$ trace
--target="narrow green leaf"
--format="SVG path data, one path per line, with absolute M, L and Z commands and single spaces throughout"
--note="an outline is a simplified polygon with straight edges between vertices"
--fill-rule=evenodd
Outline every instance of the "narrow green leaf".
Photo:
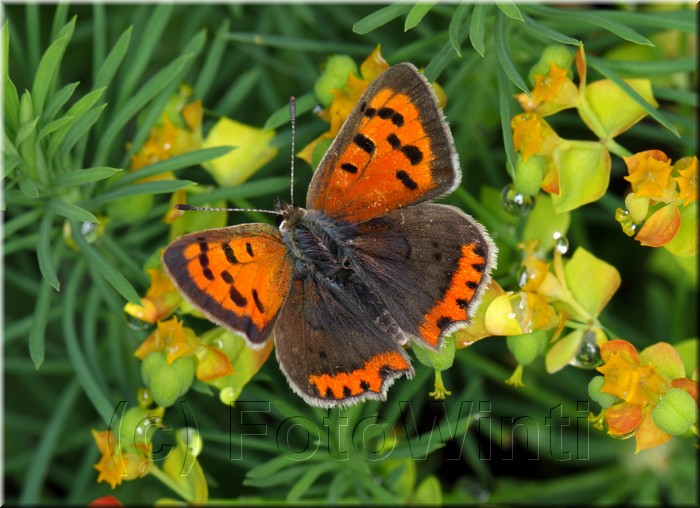
M 75 324 L 75 319 L 82 311 L 77 299 L 78 292 L 83 290 L 85 286 L 85 262 L 81 259 L 74 267 L 67 282 L 63 305 L 62 333 L 66 346 L 67 353 L 76 376 L 86 395 L 105 424 L 109 424 L 114 412 L 114 406 L 107 394 L 100 389 L 100 383 L 96 381 L 92 372 L 86 361 L 78 340 Z M 78 235 L 81 241 L 92 251 L 92 249 L 82 237 Z M 92 262 L 89 258 L 87 262 Z
M 103 104 L 88 111 L 74 123 L 64 138 L 61 148 L 61 155 L 64 159 L 68 153 L 78 141 L 85 138 L 94 124 L 99 118 L 102 112 L 107 106 L 107 104 Z
M 52 24 L 51 36 L 51 40 L 54 40 L 58 38 L 61 31 L 65 26 L 69 7 L 68 3 L 58 3 L 57 5 Z
M 46 211 L 38 207 L 33 209 L 28 210 L 8 221 L 3 226 L 3 238 L 5 242 L 19 231 L 25 227 L 35 224 L 37 220 L 41 218 Z
M 307 468 L 303 475 L 301 477 L 291 488 L 288 492 L 286 499 L 287 502 L 292 503 L 297 502 L 308 490 L 319 477 L 325 473 L 331 471 L 337 467 L 336 463 L 332 461 L 327 461 Z
M 353 32 L 362 35 L 369 33 L 402 15 L 408 12 L 412 8 L 410 4 L 398 3 L 384 7 L 361 19 L 353 25 Z
M 32 325 L 28 339 L 28 346 L 30 357 L 36 368 L 38 369 L 44 361 L 45 355 L 45 335 L 51 298 L 52 288 L 50 284 L 46 279 L 41 279 L 39 292 L 34 310 Z
M 123 169 L 107 167 L 92 167 L 90 168 L 75 170 L 57 177 L 53 182 L 53 186 L 57 188 L 75 186 L 81 185 L 86 183 L 90 183 L 106 179 L 121 171 Z
M 476 4 L 474 8 L 470 24 L 470 30 L 469 34 L 471 43 L 474 49 L 483 57 L 485 53 L 485 46 L 484 39 L 486 14 L 488 10 L 492 8 L 492 6 L 487 4 Z
M 579 46 L 579 40 L 568 36 L 550 28 L 546 27 L 535 21 L 525 13 L 521 13 L 527 26 L 536 34 L 545 38 L 564 44 Z
M 45 122 L 51 121 L 72 96 L 79 84 L 79 82 L 75 82 L 67 85 L 62 88 L 57 92 L 53 96 L 48 103 L 42 114 L 42 121 Z
M 67 134 L 74 124 L 82 118 L 98 100 L 104 92 L 105 88 L 101 88 L 90 92 L 74 103 L 68 110 L 65 116 L 73 117 L 72 121 L 67 123 L 55 132 L 50 141 L 48 151 L 49 157 L 53 157 L 56 151 L 64 140 Z
M 6 158 L 10 157 L 19 159 L 20 157 L 19 151 L 12 141 L 7 137 L 7 132 L 5 132 L 3 138 L 4 136 L 3 150 L 3 154 Z
M 456 9 L 451 19 L 448 31 L 449 35 L 449 40 L 458 56 L 461 58 L 461 39 L 460 35 L 462 32 L 462 27 L 472 7 L 472 5 L 465 3 L 460 3 Z
M 244 198 L 249 198 L 272 195 L 276 194 L 283 191 L 289 191 L 289 178 L 279 177 L 272 177 L 264 179 L 249 182 L 230 188 L 219 188 L 205 194 L 194 195 L 189 198 L 189 202 L 194 205 L 200 205 L 209 202 L 213 202 L 222 199 L 234 200 Z
M 15 140 L 15 144 L 18 148 L 22 146 L 23 142 L 31 135 L 35 132 L 39 120 L 38 116 L 30 121 L 22 124 L 19 129 Z
M 158 5 L 153 11 L 142 33 L 138 46 L 134 47 L 129 59 L 125 77 L 121 83 L 117 103 L 120 106 L 130 97 L 134 94 L 134 90 L 151 60 L 152 55 L 156 47 L 161 41 L 163 33 L 171 15 L 173 7 L 171 4 L 164 3 Z
M 415 4 L 411 9 L 407 15 L 404 26 L 404 32 L 405 32 L 417 26 L 437 2 L 437 0 L 434 0 L 430 2 L 424 2 Z
M 501 2 L 496 2 L 496 6 L 507 16 L 512 19 L 520 21 L 524 21 L 520 10 L 517 6 L 513 1 L 499 1 Z
M 56 214 L 69 219 L 81 222 L 86 222 L 99 223 L 98 219 L 93 214 L 87 210 L 71 203 L 70 203 L 56 199 L 50 201 L 48 204 L 48 209 Z
M 611 80 L 644 109 L 650 116 L 680 139 L 680 134 L 674 125 L 659 111 L 652 106 L 621 78 L 609 68 L 607 64 L 601 59 L 589 56 L 587 59 L 588 65 L 599 72 L 605 77 Z
M 222 98 L 219 100 L 214 109 L 215 111 L 228 112 L 236 111 L 237 107 L 247 98 L 249 94 L 258 84 L 261 73 L 261 67 L 255 67 L 240 75 Z
M 258 46 L 280 48 L 292 51 L 319 53 L 345 53 L 353 55 L 360 55 L 366 53 L 367 48 L 360 44 L 354 44 L 339 42 L 333 42 L 327 41 L 320 45 L 317 40 L 304 38 L 269 34 L 242 32 L 230 32 L 227 36 L 227 40 Z
M 64 53 L 75 27 L 76 17 L 74 17 L 68 25 L 70 28 L 67 34 L 56 40 L 51 44 L 42 57 L 34 79 L 31 93 L 33 101 L 35 115 L 40 116 L 43 111 L 44 106 L 49 90 L 57 76 Z
M 623 39 L 634 43 L 643 45 L 654 46 L 654 44 L 636 31 L 629 27 L 629 23 L 626 16 L 624 22 L 617 22 L 595 11 L 575 10 L 569 9 L 565 10 L 539 5 L 533 3 L 521 6 L 528 12 L 538 13 L 544 16 L 564 19 L 572 25 L 578 22 L 588 23 L 608 31 Z M 649 18 L 654 17 L 647 15 L 645 17 Z
M 147 194 L 155 194 L 170 193 L 185 187 L 196 185 L 195 182 L 180 180 L 162 180 L 160 181 L 153 181 L 141 183 L 119 188 L 96 197 L 85 202 L 84 205 L 89 205 L 92 207 L 104 204 L 114 200 L 126 197 Z
M 37 142 L 38 142 L 48 135 L 59 129 L 68 123 L 74 120 L 74 117 L 70 116 L 65 116 L 52 121 L 47 124 L 40 130 L 37 138 Z
M 46 213 L 41 220 L 39 227 L 39 239 L 36 250 L 38 263 L 43 279 L 58 292 L 60 289 L 60 284 L 51 255 L 51 244 L 54 220 L 54 215 L 51 213 Z
M 18 179 L 20 191 L 26 196 L 30 198 L 38 198 L 40 194 L 37 186 L 33 179 L 23 171 L 18 172 Z
M 290 113 L 289 106 L 285 106 L 278 109 L 269 116 L 263 127 L 263 130 L 271 129 L 275 129 L 290 122 Z M 317 99 L 313 93 L 307 93 L 300 97 L 296 98 L 296 108 L 297 116 L 300 116 L 308 111 L 312 110 L 314 106 L 318 103 Z
M 33 453 L 31 457 L 31 461 L 27 469 L 18 504 L 27 505 L 37 505 L 42 501 L 40 494 L 50 467 L 54 462 L 54 455 L 56 447 L 61 443 L 62 437 L 75 429 L 66 427 L 69 418 L 74 415 L 76 405 L 80 391 L 78 384 L 73 381 L 68 384 L 60 397 L 55 402 L 55 407 L 52 411 Z
M 2 178 L 6 177 L 10 174 L 21 164 L 21 160 L 18 158 L 13 158 L 5 156 L 3 160 L 2 174 Z
M 29 68 L 33 70 L 37 67 L 40 57 L 40 51 L 42 36 L 39 19 L 39 8 L 38 4 L 28 4 L 25 9 L 26 15 L 25 23 L 26 31 L 26 38 L 28 50 Z
M 693 34 L 698 34 L 698 22 L 697 17 L 693 11 L 684 9 L 664 11 L 655 10 L 652 15 L 648 12 L 642 10 L 635 12 L 628 10 L 611 10 L 599 11 L 597 15 L 607 18 L 618 21 L 623 24 L 630 26 L 642 26 L 664 31 L 671 30 Z
M 122 133 L 124 126 L 154 97 L 164 88 L 173 82 L 183 68 L 192 57 L 192 55 L 182 55 L 156 74 L 142 87 L 122 106 L 115 113 L 106 129 L 98 146 L 95 161 L 97 165 L 102 165 L 107 158 L 108 152 L 118 134 Z
M 424 73 L 425 76 L 428 81 L 433 82 L 438 78 L 441 73 L 457 55 L 457 54 L 450 40 L 444 44 L 440 50 L 431 60 L 426 67 Z
M 669 88 L 654 86 L 653 88 L 655 97 L 660 99 L 674 102 L 695 108 L 699 106 L 698 94 L 694 91 L 686 91 L 673 88 Z
M 95 76 L 94 89 L 105 87 L 111 83 L 128 49 L 132 32 L 132 28 L 130 25 L 122 34 L 112 48 L 106 58 L 102 63 Z
M 79 223 L 72 220 L 70 222 L 73 238 L 80 250 L 84 255 L 87 263 L 94 267 L 114 289 L 128 301 L 136 304 L 140 304 L 140 297 L 128 280 L 113 266 L 91 245 L 87 241 L 82 235 Z
M 202 164 L 204 162 L 218 158 L 230 152 L 234 147 L 223 146 L 197 150 L 183 154 L 140 168 L 136 171 L 128 172 L 114 184 L 113 189 L 120 188 L 139 180 L 149 177 L 159 175 L 168 171 L 177 171 L 185 168 Z
M 19 97 L 16 88 L 9 75 L 9 60 L 10 38 L 9 24 L 6 20 L 2 30 L 3 34 L 3 46 L 2 50 L 3 54 L 3 62 L 2 60 L 4 89 L 3 98 L 4 108 L 3 115 L 5 130 L 9 129 L 13 137 L 19 126 Z
M 101 3 L 97 3 L 92 6 L 93 16 L 92 39 L 92 61 L 93 83 L 96 81 L 97 71 L 105 60 L 107 42 L 106 41 L 108 33 L 106 19 L 105 6 Z
M 507 158 L 508 172 L 511 177 L 515 174 L 515 166 L 516 156 L 512 137 L 511 120 L 512 116 L 511 111 L 511 101 L 512 95 L 504 69 L 500 66 L 497 77 L 498 84 L 499 104 L 499 108 L 504 146 Z
M 206 98 L 208 92 L 220 70 L 221 63 L 227 43 L 226 39 L 226 35 L 230 27 L 230 22 L 226 18 L 217 31 L 212 42 L 211 46 L 207 52 L 206 59 L 195 83 L 194 88 L 195 92 L 200 99 Z M 237 78 L 237 81 L 241 78 Z
M 611 71 L 625 77 L 634 77 L 649 78 L 653 76 L 665 76 L 676 73 L 694 73 L 697 69 L 697 60 L 695 56 L 677 58 L 651 61 L 627 61 L 606 59 L 605 63 Z
M 500 11 L 496 17 L 495 34 L 496 52 L 501 67 L 512 82 L 526 94 L 529 96 L 530 92 L 527 85 L 518 72 L 510 57 L 506 41 L 505 15 Z

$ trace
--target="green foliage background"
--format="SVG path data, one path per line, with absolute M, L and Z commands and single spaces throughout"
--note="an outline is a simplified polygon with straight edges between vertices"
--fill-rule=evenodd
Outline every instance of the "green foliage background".
M 181 81 L 191 83 L 205 107 L 205 131 L 221 114 L 259 127 L 292 96 L 310 93 L 328 55 L 348 54 L 360 62 L 379 44 L 390 64 L 410 60 L 443 86 L 448 98 L 446 110 L 464 172 L 462 188 L 446 200 L 472 213 L 499 238 L 501 249 L 497 279 L 504 288 L 515 287 L 519 219 L 502 219 L 496 203 L 479 200 L 482 185 L 500 189 L 510 181 L 505 147 L 510 117 L 521 110 L 511 98 L 546 44 L 584 41 L 588 55 L 601 57 L 620 44 L 639 44 L 652 55 L 644 62 L 605 62 L 614 73 L 652 78 L 663 116 L 680 133 L 679 137 L 649 118 L 617 140 L 633 152 L 657 147 L 674 159 L 696 154 L 697 68 L 694 54 L 668 60 L 643 41 L 663 29 L 680 32 L 682 41 L 697 34 L 696 12 L 681 6 L 641 8 L 439 4 L 426 7 L 323 4 L 141 5 L 5 5 L 4 82 L 4 130 L 8 140 L 27 139 L 18 155 L 4 142 L 4 476 L 7 502 L 86 503 L 110 491 L 92 468 L 99 458 L 89 429 L 105 429 L 119 401 L 135 404 L 136 390 L 142 383 L 134 350 L 149 332 L 130 328 L 122 310 L 126 300 L 136 301 L 149 284 L 142 265 L 167 241 L 167 226 L 159 221 L 167 209 L 167 194 L 188 183 L 177 181 L 122 186 L 105 183 L 113 168 L 124 169 Z M 251 413 L 252 422 L 267 423 L 267 435 L 240 436 L 262 430 L 241 425 L 241 404 L 232 411 L 215 398 L 194 389 L 186 395 L 205 445 L 200 459 L 213 500 L 392 503 L 415 502 L 506 503 L 697 503 L 695 453 L 689 439 L 674 439 L 667 445 L 635 456 L 633 440 L 617 441 L 587 426 L 587 385 L 592 372 L 571 367 L 548 376 L 540 359 L 526 370 L 527 389 L 515 390 L 503 384 L 514 364 L 502 338 L 491 338 L 457 353 L 456 364 L 442 375 L 453 394 L 443 403 L 427 402 L 433 372 L 419 365 L 415 379 L 398 381 L 385 404 L 368 403 L 338 413 L 309 408 L 290 391 L 273 358 L 246 388 L 241 401 L 272 401 L 269 413 Z M 619 269 L 623 283 L 601 320 L 640 349 L 659 340 L 674 343 L 697 335 L 697 279 L 670 254 L 642 247 L 622 234 L 613 214 L 627 191 L 624 163 L 614 157 L 610 189 L 604 199 L 575 211 L 568 239 Z M 220 193 L 234 203 L 268 208 L 288 193 L 290 130 L 287 122 L 278 128 L 279 155 L 243 186 Z M 144 219 L 133 224 L 111 216 L 98 242 L 78 233 L 82 223 L 104 213 L 107 202 L 132 194 L 156 195 L 156 204 Z M 124 503 L 150 503 L 173 494 L 151 477 L 125 483 L 114 492 Z M 219 152 L 203 150 L 169 163 L 180 179 L 210 184 L 198 164 Z M 295 416 L 320 440 L 319 452 L 308 460 L 288 461 L 305 447 L 309 433 L 300 427 L 291 428 L 289 446 L 281 446 L 278 433 Z M 569 138 L 592 139 L 574 112 L 558 114 L 552 125 Z M 308 111 L 297 118 L 297 146 L 303 146 L 327 128 Z M 458 417 L 461 401 L 482 401 L 482 423 Z M 356 423 L 376 416 L 381 426 L 371 426 L 364 442 L 351 444 Z M 299 161 L 296 179 L 297 195 L 303 195 L 312 172 Z M 456 429 L 462 440 L 427 439 L 434 419 L 445 436 Z M 667 77 L 675 73 L 692 74 L 687 88 Z M 63 236 L 68 223 L 78 250 L 67 247 Z M 173 427 L 183 426 L 174 407 L 166 415 Z M 11 98 L 12 91 L 31 93 L 32 102 Z M 230 214 L 233 223 L 250 221 L 246 214 Z M 412 412 L 402 411 L 398 401 L 410 401 Z M 348 460 L 338 460 L 337 448 L 349 452 Z M 241 443 L 243 460 L 231 460 Z M 87 176 L 75 170 L 98 167 Z M 524 424 L 511 434 L 514 419 Z

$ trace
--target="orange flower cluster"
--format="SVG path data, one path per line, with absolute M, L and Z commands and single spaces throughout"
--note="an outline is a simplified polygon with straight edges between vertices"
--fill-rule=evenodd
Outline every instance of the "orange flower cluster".
M 662 342 L 653 345 L 639 353 L 632 344 L 624 340 L 616 339 L 601 345 L 601 357 L 605 363 L 596 369 L 604 375 L 604 382 L 598 391 L 615 396 L 616 402 L 603 410 L 603 416 L 608 428 L 608 434 L 622 438 L 635 437 L 637 452 L 665 443 L 670 439 L 680 423 L 681 431 L 695 424 L 698 399 L 698 383 L 686 377 L 682 360 L 674 348 L 669 344 Z M 677 406 L 665 414 L 661 403 L 673 389 L 683 391 L 681 399 L 686 407 L 690 406 L 689 419 L 682 414 L 684 408 L 682 404 L 680 412 Z
M 643 245 L 653 247 L 665 247 L 674 254 L 682 256 L 694 255 L 697 251 L 697 222 L 696 213 L 698 194 L 698 160 L 696 156 L 682 158 L 674 164 L 664 152 L 657 150 L 649 150 L 624 158 L 629 174 L 624 178 L 630 183 L 632 191 L 625 199 L 626 210 L 619 208 L 616 212 L 616 218 L 627 235 L 632 236 Z

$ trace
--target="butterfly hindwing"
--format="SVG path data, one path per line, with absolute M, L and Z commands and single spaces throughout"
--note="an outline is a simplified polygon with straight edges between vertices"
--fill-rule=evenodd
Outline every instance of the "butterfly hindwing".
M 191 303 L 211 320 L 230 330 L 244 334 L 252 346 L 261 345 L 270 335 L 276 318 L 289 289 L 291 278 L 291 268 L 285 247 L 276 228 L 263 224 L 247 224 L 187 234 L 174 241 L 163 253 L 163 263 L 172 280 Z
M 369 221 L 359 226 L 357 237 L 352 242 L 361 265 L 364 276 L 402 328 L 407 333 L 429 346 L 436 348 L 445 334 L 465 324 L 471 317 L 490 278 L 490 272 L 496 261 L 496 247 L 480 224 L 457 208 L 438 204 L 422 204 L 403 209 Z
M 307 208 L 323 211 L 331 218 L 352 222 L 360 222 L 412 204 L 434 199 L 449 192 L 459 184 L 460 172 L 451 134 L 429 83 L 411 64 L 405 63 L 389 68 L 369 86 L 348 118 L 320 164 L 312 180 L 307 195 Z
M 294 280 L 290 293 L 281 311 L 275 330 L 275 350 L 279 364 L 293 390 L 310 404 L 323 407 L 352 404 L 364 399 L 384 399 L 389 386 L 401 375 L 413 376 L 413 370 L 401 344 L 406 339 L 391 317 L 384 312 L 380 302 L 374 300 L 371 294 L 360 295 L 368 305 L 362 310 L 358 297 L 352 290 L 340 296 L 336 288 L 308 277 Z

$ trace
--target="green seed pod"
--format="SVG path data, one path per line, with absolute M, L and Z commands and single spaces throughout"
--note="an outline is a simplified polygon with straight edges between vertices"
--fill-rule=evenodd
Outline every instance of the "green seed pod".
M 599 375 L 592 378 L 588 385 L 588 392 L 589 398 L 605 409 L 612 406 L 614 404 L 619 400 L 616 396 L 608 393 L 602 393 L 600 390 L 604 384 L 605 381 L 604 376 Z
M 698 408 L 695 399 L 686 391 L 680 388 L 672 388 L 662 397 L 652 413 L 652 417 L 655 424 L 662 430 L 672 435 L 683 435 L 697 421 L 698 415 Z
M 327 60 L 325 69 L 322 75 L 319 77 L 314 86 L 314 93 L 322 105 L 326 107 L 330 104 L 333 98 L 332 90 L 343 87 L 347 83 L 348 77 L 351 72 L 357 75 L 358 71 L 356 63 L 351 57 L 344 55 L 333 55 Z

